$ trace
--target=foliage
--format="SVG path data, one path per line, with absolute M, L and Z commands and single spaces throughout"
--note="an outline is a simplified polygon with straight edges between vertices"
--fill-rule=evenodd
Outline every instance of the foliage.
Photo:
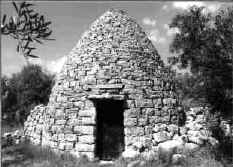
M 223 161 L 223 162 L 226 161 L 233 162 L 233 149 L 232 151 L 233 145 L 233 138 L 232 134 L 230 134 L 226 135 L 223 128 L 220 125 L 219 127 L 219 122 L 224 120 L 221 120 L 220 115 L 219 113 L 215 113 L 213 114 L 207 114 L 207 125 L 208 129 L 210 129 L 215 137 L 219 142 L 219 145 L 215 148 L 215 152 L 214 152 L 217 159 Z
M 2 106 L 2 114 L 7 114 L 9 117 L 9 113 L 13 113 L 14 117 L 16 115 L 16 111 L 20 113 L 20 120 L 22 121 L 25 119 L 29 112 L 32 108 L 33 107 L 38 104 L 45 104 L 49 101 L 49 96 L 53 82 L 53 76 L 50 75 L 43 72 L 41 67 L 37 65 L 28 65 L 23 68 L 21 72 L 12 75 L 12 77 L 8 79 L 9 81 L 7 88 L 10 93 L 9 92 L 5 99 L 4 97 L 1 102 L 5 105 Z M 16 119 L 14 118 L 10 117 L 12 118 L 10 119 Z
M 175 36 L 170 46 L 170 51 L 178 55 L 169 58 L 169 62 L 173 65 L 177 65 L 181 68 L 185 68 L 190 67 L 190 70 L 195 80 L 198 92 L 197 95 L 205 98 L 205 102 L 209 103 L 213 107 L 213 111 L 220 111 L 224 115 L 231 114 L 232 108 L 232 75 L 233 37 L 233 7 L 230 7 L 224 10 L 219 10 L 217 14 L 213 15 L 204 12 L 204 8 L 199 8 L 194 6 L 187 12 L 176 15 L 173 19 L 170 28 L 176 28 L 180 31 Z
M 6 116 L 6 112 L 7 114 L 7 116 L 12 118 L 16 109 L 16 107 L 15 103 L 17 100 L 17 95 L 15 89 L 9 84 L 10 80 L 11 79 L 6 76 L 3 76 L 1 79 L 1 103 L 3 120 Z
M 172 164 L 168 165 L 163 164 L 157 159 L 152 160 L 148 161 L 142 158 L 132 159 L 133 160 L 123 158 L 121 157 L 112 163 L 106 164 L 101 164 L 97 161 L 90 162 L 84 155 L 78 158 L 74 157 L 71 153 L 65 152 L 61 154 L 57 154 L 53 152 L 50 148 L 46 147 L 36 146 L 26 142 L 11 146 L 2 150 L 2 162 L 4 166 L 9 165 L 13 166 L 17 164 L 19 167 L 23 166 L 38 167 L 65 167 L 63 166 L 70 167 L 98 167 L 102 166 L 109 167 L 125 167 L 129 166 L 142 167 L 178 167 L 176 166 L 185 167 L 220 167 L 224 166 L 219 161 L 215 160 L 214 156 L 209 148 L 204 148 L 194 153 L 187 153 L 186 157 L 183 163 L 179 165 Z M 5 157 L 11 156 L 16 158 L 9 161 L 5 161 Z M 133 163 L 135 162 L 141 162 L 139 163 Z
M 215 150 L 210 146 L 207 146 L 202 148 L 198 151 L 193 153 L 187 153 L 186 156 L 185 161 L 185 165 L 183 166 L 192 167 L 223 167 L 223 165 L 221 161 L 216 160 L 215 153 L 214 154 Z
M 38 43 L 42 44 L 42 40 L 52 40 L 48 38 L 52 33 L 52 30 L 50 30 L 49 25 L 52 23 L 49 21 L 45 21 L 45 17 L 36 12 L 32 8 L 33 4 L 25 2 L 19 2 L 18 4 L 14 2 L 12 2 L 14 8 L 17 15 L 9 18 L 9 20 L 6 24 L 6 18 L 7 18 L 6 14 L 4 14 L 2 19 L 1 26 L 1 33 L 4 35 L 8 35 L 15 39 L 18 42 L 17 47 L 17 52 L 19 52 L 24 56 L 28 64 L 28 57 L 35 58 L 39 57 L 30 53 L 37 48 L 33 47 L 32 46 L 33 43 Z
M 176 73 L 174 79 L 176 90 L 179 100 L 182 104 L 186 111 L 193 107 L 201 107 L 199 106 L 208 107 L 212 107 L 206 102 L 205 97 L 205 89 L 202 84 L 202 83 L 197 82 L 199 76 L 194 75 L 188 72 L 184 72 L 186 73 Z
M 25 166 L 36 167 L 78 167 L 76 166 L 83 167 L 96 167 L 101 166 L 94 162 L 90 162 L 87 158 L 83 156 L 84 157 L 77 158 L 70 154 L 66 152 L 65 153 L 57 154 L 54 152 L 48 147 L 44 147 L 33 145 L 30 143 L 26 141 L 26 142 L 18 144 L 19 145 L 13 145 L 2 150 L 2 160 L 3 166 L 7 166 L 7 165 L 23 167 Z M 9 161 L 4 161 L 5 157 L 7 157 L 8 156 L 15 157 L 13 160 Z

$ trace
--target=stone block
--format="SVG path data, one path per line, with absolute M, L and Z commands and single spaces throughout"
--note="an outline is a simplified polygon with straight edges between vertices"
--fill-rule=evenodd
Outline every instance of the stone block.
M 163 107 L 160 113 L 161 113 L 160 116 L 162 117 L 166 116 L 169 116 L 169 108 L 165 107 Z
M 66 122 L 66 120 L 57 120 L 56 119 L 55 124 L 60 125 L 64 125 Z
M 186 143 L 184 147 L 185 151 L 188 152 L 194 152 L 198 150 L 199 150 L 200 146 L 199 148 L 199 145 L 192 143 Z
M 74 132 L 79 133 L 77 134 L 86 135 L 84 134 L 89 135 L 93 135 L 94 133 L 94 126 L 75 126 L 74 128 Z
M 154 116 L 155 114 L 155 109 L 153 108 L 143 108 L 142 110 L 142 114 L 148 116 Z
M 202 139 L 207 140 L 208 140 L 208 138 L 212 136 L 212 132 L 209 130 L 205 129 L 201 129 L 199 133 L 199 135 Z
M 79 116 L 84 117 L 94 117 L 96 115 L 96 111 L 94 107 L 91 108 L 87 110 L 80 110 L 78 114 Z
M 67 134 L 74 132 L 73 131 L 73 126 L 71 125 L 68 125 L 64 126 L 63 132 Z
M 124 112 L 124 117 L 127 118 L 137 118 L 138 117 L 140 113 L 140 109 L 138 108 L 129 108 L 131 109 L 126 109 Z
M 88 108 L 93 108 L 94 106 L 93 102 L 89 100 L 86 100 L 85 103 L 85 108 L 90 109 Z
M 78 117 L 78 114 L 76 113 L 69 113 L 68 116 L 69 119 L 74 119 Z
M 77 143 L 75 146 L 75 150 L 82 152 L 92 152 L 93 151 L 94 153 L 94 146 L 96 145 L 92 144 L 85 144 Z
M 54 118 L 50 118 L 48 121 L 49 124 L 54 124 L 55 123 L 55 119 Z
M 163 131 L 162 132 L 158 132 L 153 134 L 153 138 L 155 142 L 156 141 L 158 143 L 166 141 L 171 139 L 171 137 L 167 132 Z
M 145 126 L 145 135 L 151 135 L 153 130 L 152 126 Z
M 197 130 L 191 130 L 187 131 L 188 136 L 192 136 L 195 137 L 199 136 L 199 131 Z
M 168 116 L 164 116 L 162 117 L 158 117 L 158 120 L 156 120 L 160 123 L 169 123 L 170 119 L 170 117 Z
M 51 127 L 51 131 L 55 133 L 55 132 L 59 132 L 63 130 L 64 129 L 63 126 L 56 125 L 52 125 Z
M 72 142 L 65 142 L 65 150 L 72 150 L 74 147 L 74 143 Z
M 187 134 L 188 130 L 186 127 L 179 127 L 180 134 L 183 135 Z
M 138 124 L 139 126 L 143 126 L 147 125 L 147 118 L 145 117 L 142 117 L 138 118 Z
M 159 108 L 154 108 L 154 115 L 157 116 L 161 116 L 161 109 Z
M 79 120 L 80 124 L 83 125 L 95 125 L 95 117 L 80 117 Z
M 154 107 L 153 103 L 151 99 L 137 99 L 136 102 L 136 107 L 149 107 L 153 108 Z
M 90 135 L 81 135 L 83 136 L 79 136 L 78 141 L 79 139 L 79 143 L 90 144 L 94 144 L 94 136 Z
M 81 124 L 79 122 L 79 118 L 73 118 L 69 120 L 68 123 L 70 126 L 73 126 Z
M 130 126 L 130 127 L 138 125 L 137 124 L 137 118 L 127 118 L 125 119 L 124 120 L 124 125 L 126 126 Z
M 162 99 L 163 98 L 156 98 L 158 99 L 153 99 L 153 103 L 155 108 L 159 108 L 163 106 Z
M 140 136 L 144 135 L 145 131 L 144 133 L 144 128 L 142 127 L 126 127 L 124 131 L 125 131 L 125 135 L 128 136 Z
M 109 79 L 108 84 L 117 84 L 121 82 L 120 79 L 116 79 L 114 78 L 110 80 Z
M 65 134 L 65 140 L 68 141 L 72 141 L 70 142 L 75 141 L 73 142 L 77 141 L 77 135 L 75 134 Z
M 137 136 L 141 136 L 145 134 L 144 128 L 142 127 L 136 127 L 133 133 L 133 134 Z
M 55 117 L 57 118 L 58 117 L 62 117 L 66 114 L 64 114 L 64 110 L 58 109 L 57 109 L 55 113 Z
M 204 142 L 201 138 L 192 136 L 190 136 L 189 138 L 188 136 L 188 140 L 190 143 L 194 143 L 199 145 L 203 145 L 204 143 Z
M 88 98 L 91 99 L 109 99 L 120 100 L 124 100 L 125 96 L 123 95 L 117 95 L 108 93 L 107 94 L 105 90 L 101 91 L 100 90 L 101 95 L 89 95 Z
M 140 97 L 140 98 L 143 98 L 142 94 L 136 94 L 136 93 L 134 93 L 136 89 L 132 90 L 132 93 L 130 91 L 128 97 L 129 99 L 136 99 Z M 136 107 L 137 107 L 137 104 L 136 104 Z M 138 105 L 140 105 L 139 103 Z M 141 97 L 140 96 L 141 96 Z M 140 103 L 140 102 L 139 102 Z
M 120 91 L 117 89 L 109 89 L 105 91 L 107 92 L 105 93 L 114 94 L 119 94 Z
M 154 124 L 159 123 L 159 117 L 157 116 L 152 116 L 148 118 L 150 124 Z
M 132 145 L 132 139 L 131 141 L 132 137 L 133 136 L 125 136 L 125 145 L 126 147 Z
M 53 142 L 54 141 L 57 141 L 58 139 L 58 135 L 56 134 L 55 133 L 52 137 Z M 39 137 L 39 136 L 38 135 L 38 137 Z
M 65 142 L 61 142 L 58 144 L 58 148 L 61 150 L 65 150 Z
M 58 134 L 58 141 L 64 141 L 65 140 L 65 136 L 62 132 L 61 134 Z
M 87 75 L 89 76 L 85 76 L 83 79 L 84 84 L 82 85 L 91 84 L 89 85 L 96 84 L 96 77 L 95 79 L 94 75 Z
M 84 108 L 84 102 L 80 101 L 76 101 L 78 102 L 73 102 L 73 104 L 75 107 L 79 107 L 80 109 Z
M 130 136 L 134 133 L 132 132 L 136 129 L 133 127 L 125 127 L 124 130 L 125 135 L 128 136 Z
M 178 133 L 178 126 L 174 124 L 170 124 L 172 125 L 168 125 L 166 126 L 168 131 L 174 133 Z
M 135 108 L 135 104 L 134 100 L 128 100 L 126 101 L 127 105 L 127 108 Z
M 106 84 L 102 85 L 96 85 L 95 88 L 100 89 L 122 89 L 123 87 L 123 85 L 121 84 Z

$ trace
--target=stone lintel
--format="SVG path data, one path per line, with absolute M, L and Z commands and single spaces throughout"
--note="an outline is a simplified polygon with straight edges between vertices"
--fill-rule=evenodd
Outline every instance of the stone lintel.
M 123 84 L 99 84 L 101 85 L 90 86 L 90 88 L 99 89 L 122 89 L 123 88 Z
M 92 100 L 105 99 L 122 100 L 126 99 L 125 98 L 125 96 L 124 95 L 120 95 L 108 94 L 102 94 L 100 95 L 90 95 L 89 94 L 88 99 Z

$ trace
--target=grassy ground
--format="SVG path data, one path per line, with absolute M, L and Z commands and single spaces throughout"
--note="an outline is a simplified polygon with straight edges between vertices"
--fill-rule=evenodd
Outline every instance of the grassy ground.
M 181 164 L 177 165 L 169 165 L 161 164 L 157 157 L 150 161 L 146 161 L 142 158 L 138 158 L 130 161 L 122 158 L 117 159 L 111 164 L 100 164 L 98 160 L 91 162 L 85 157 L 79 158 L 74 157 L 69 154 L 58 155 L 53 152 L 48 148 L 41 148 L 43 147 L 33 145 L 27 142 L 21 143 L 17 145 L 4 146 L 4 140 L 1 141 L 2 147 L 2 165 L 0 166 L 7 167 L 233 167 L 233 164 L 228 163 L 224 163 L 224 165 L 215 159 L 213 155 L 209 149 L 204 148 L 198 152 L 194 154 L 188 154 L 185 160 Z M 5 124 L 2 127 L 2 134 L 6 132 L 12 132 L 20 127 L 16 126 L 13 127 Z
M 80 158 L 76 158 L 69 154 L 59 155 L 55 154 L 48 148 L 43 148 L 38 146 L 32 145 L 26 142 L 16 145 L 9 146 L 2 149 L 2 166 L 5 167 L 101 167 L 159 167 L 224 167 L 221 162 L 216 161 L 212 155 L 208 151 L 204 149 L 198 153 L 194 154 L 187 155 L 187 157 L 183 163 L 179 165 L 169 165 L 161 164 L 156 158 L 151 161 L 144 161 L 138 158 L 130 162 L 122 158 L 120 158 L 111 164 L 101 164 L 97 161 L 91 162 L 85 157 Z M 227 166 L 230 167 L 231 165 Z

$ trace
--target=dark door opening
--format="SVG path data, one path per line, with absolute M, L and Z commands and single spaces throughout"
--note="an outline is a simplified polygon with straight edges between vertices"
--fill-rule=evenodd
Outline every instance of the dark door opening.
M 119 100 L 97 100 L 95 101 L 95 105 L 97 112 L 97 118 L 96 122 L 97 122 L 96 145 L 95 156 L 102 160 L 111 160 L 119 157 L 122 152 L 123 152 L 124 148 L 124 134 L 123 113 L 123 101 Z

